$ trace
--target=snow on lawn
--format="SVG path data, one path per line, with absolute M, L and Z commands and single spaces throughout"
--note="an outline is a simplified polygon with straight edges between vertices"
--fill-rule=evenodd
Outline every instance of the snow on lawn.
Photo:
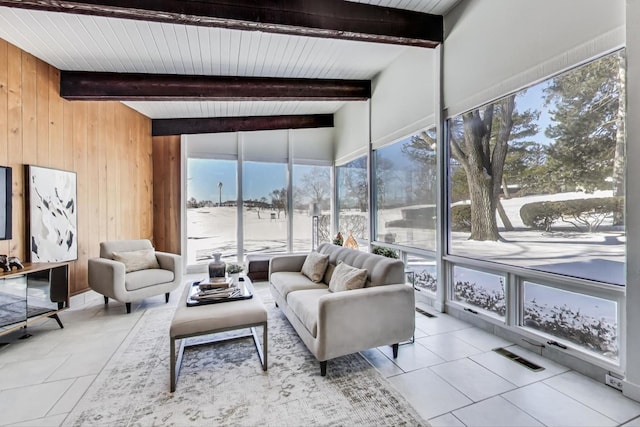
M 600 197 L 611 197 L 611 191 L 600 191 L 590 194 L 580 192 L 562 193 L 550 195 L 531 196 L 501 200 L 506 212 L 515 229 L 514 231 L 504 231 L 502 224 L 498 219 L 502 241 L 489 241 L 485 242 L 468 240 L 469 233 L 459 232 L 451 232 L 451 248 L 452 254 L 527 267 L 582 278 L 586 278 L 614 284 L 624 284 L 625 232 L 619 227 L 613 227 L 604 223 L 599 232 L 592 233 L 580 232 L 570 224 L 553 225 L 551 232 L 530 229 L 525 227 L 519 215 L 520 208 L 526 203 Z
M 527 203 L 535 202 L 611 196 L 611 191 L 599 191 L 591 194 L 576 192 L 514 198 L 501 201 L 515 231 L 504 231 L 499 220 L 500 233 L 504 241 L 491 242 L 468 241 L 469 233 L 451 232 L 451 248 L 454 255 L 485 259 L 496 262 L 510 264 L 616 284 L 624 284 L 625 234 L 623 229 L 604 224 L 598 232 L 592 233 L 580 232 L 569 224 L 554 225 L 551 233 L 524 227 L 519 214 L 521 206 Z M 237 211 L 235 207 L 210 207 L 206 208 L 187 209 L 188 247 L 188 259 L 190 263 L 207 258 L 213 252 L 221 252 L 228 261 L 235 260 L 237 248 Z M 245 252 L 287 252 L 287 219 L 282 211 L 277 219 L 277 213 L 269 210 L 261 211 L 259 219 L 256 210 L 244 212 L 245 234 Z M 295 211 L 293 225 L 294 251 L 305 251 L 311 249 L 311 221 L 306 212 Z M 397 238 L 408 246 L 430 247 L 435 240 L 432 230 L 407 229 Z M 401 218 L 401 208 L 384 210 L 381 225 L 387 220 Z M 402 241 L 409 238 L 413 239 L 413 244 Z M 271 213 L 275 213 L 276 218 L 271 220 Z
M 212 207 L 187 209 L 187 234 L 188 238 L 187 249 L 188 264 L 208 259 L 211 253 L 220 251 L 227 262 L 235 261 L 237 249 L 237 207 Z M 246 253 L 269 252 L 287 252 L 287 219 L 283 211 L 279 219 L 276 211 L 264 210 L 260 212 L 260 219 L 256 210 L 244 211 L 244 248 Z M 311 250 L 311 219 L 306 212 L 295 211 L 293 225 L 294 245 L 294 251 Z M 273 212 L 275 219 L 270 218 Z

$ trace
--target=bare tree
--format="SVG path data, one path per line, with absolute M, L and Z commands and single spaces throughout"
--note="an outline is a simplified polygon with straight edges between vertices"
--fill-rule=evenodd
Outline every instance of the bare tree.
M 457 160 L 466 173 L 471 205 L 471 221 L 472 227 L 470 239 L 475 240 L 500 240 L 495 213 L 500 194 L 504 167 L 511 131 L 513 127 L 513 114 L 515 107 L 515 94 L 480 109 L 476 109 L 462 115 L 463 135 L 458 135 L 453 132 L 450 136 L 451 155 Z
M 271 199 L 273 208 L 277 210 L 278 219 L 280 219 L 280 212 L 284 211 L 286 217 L 288 213 L 288 204 L 287 191 L 286 187 L 278 190 L 273 190 L 270 194 Z

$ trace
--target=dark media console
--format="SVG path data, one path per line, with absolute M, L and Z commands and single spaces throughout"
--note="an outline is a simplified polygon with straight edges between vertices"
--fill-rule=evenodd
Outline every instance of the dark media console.
M 69 304 L 68 277 L 68 263 L 24 263 L 24 269 L 14 270 L 7 272 L 0 272 L 0 335 L 8 334 L 21 328 L 25 328 L 33 322 L 45 318 L 54 318 L 62 329 L 63 325 L 58 316 L 58 312 L 67 308 Z

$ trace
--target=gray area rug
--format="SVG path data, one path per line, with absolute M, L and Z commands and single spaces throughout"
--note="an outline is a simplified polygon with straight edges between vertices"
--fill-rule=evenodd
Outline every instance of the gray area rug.
M 318 362 L 308 351 L 286 319 L 270 300 L 269 292 L 260 291 L 269 313 L 269 336 L 268 371 L 263 373 L 252 338 L 244 338 L 186 349 L 175 394 L 169 393 L 169 346 L 168 329 L 173 313 L 173 309 L 148 310 L 63 424 L 80 426 L 93 425 L 144 426 L 159 425 L 232 425 L 306 426 L 313 425 L 379 425 L 383 426 L 412 425 L 428 425 L 386 379 L 358 353 L 329 361 L 327 377 L 321 377 Z

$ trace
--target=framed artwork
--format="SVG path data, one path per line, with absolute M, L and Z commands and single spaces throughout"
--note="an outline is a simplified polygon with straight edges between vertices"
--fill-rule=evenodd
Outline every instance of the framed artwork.
M 30 262 L 56 262 L 77 260 L 78 256 L 77 231 L 77 186 L 76 173 L 67 171 L 25 164 L 27 216 L 27 236 L 29 240 L 29 249 L 28 254 Z

